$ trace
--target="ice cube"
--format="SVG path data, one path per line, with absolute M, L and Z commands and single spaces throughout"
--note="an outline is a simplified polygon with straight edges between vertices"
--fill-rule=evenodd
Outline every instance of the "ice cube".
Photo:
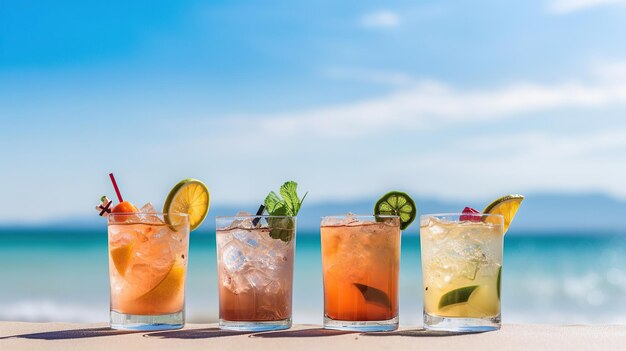
M 264 247 L 265 248 L 270 248 L 274 246 L 277 242 L 283 242 L 280 240 L 275 239 L 270 236 L 270 230 L 266 228 L 263 229 L 257 229 L 256 234 L 257 232 L 257 237 L 259 240 L 260 245 Z
M 149 240 L 158 240 L 162 239 L 167 236 L 168 238 L 169 236 L 169 232 L 166 228 L 155 226 L 145 226 L 142 235 L 141 234 L 142 239 Z
M 109 226 L 110 235 L 109 233 L 110 240 L 109 244 L 111 249 L 123 246 L 127 246 L 135 240 L 135 236 L 131 232 L 125 231 L 116 231 Z
M 156 215 L 158 212 L 150 202 L 148 202 L 139 209 L 140 215 L 139 215 L 142 222 L 157 224 L 162 224 L 164 223 L 158 215 Z
M 253 218 L 244 218 L 240 219 L 237 219 L 232 222 L 227 228 L 227 229 L 231 229 L 240 228 L 250 229 L 254 228 L 254 225 L 252 224 Z M 251 214 L 246 212 L 238 212 L 235 217 L 247 217 L 251 216 Z
M 289 254 L 283 250 L 277 249 L 273 249 L 268 252 L 268 254 L 265 258 L 265 264 L 268 269 L 273 271 L 277 271 L 286 264 L 286 262 L 289 260 L 287 256 Z
M 428 228 L 431 237 L 434 237 L 443 235 L 446 233 L 446 229 L 443 227 L 437 224 L 433 223 L 432 222 Z
M 128 283 L 132 285 L 136 293 L 142 294 L 152 289 L 165 279 L 175 262 L 175 258 L 174 253 L 168 240 L 164 239 L 159 239 L 151 238 L 146 241 L 135 241 L 133 247 L 124 278 Z
M 241 273 L 230 275 L 226 287 L 234 293 L 237 294 L 243 293 L 251 289 L 252 285 L 248 279 Z
M 352 213 L 350 213 L 344 216 L 334 216 L 336 217 L 331 216 L 323 218 L 321 225 L 324 226 L 341 226 L 348 225 L 351 223 L 357 222 L 359 221 L 355 218 L 354 218 Z
M 218 233 L 216 236 L 216 242 L 219 249 L 222 250 L 229 242 L 233 240 L 233 238 L 230 234 L 226 233 Z
M 458 263 L 457 274 L 471 280 L 475 279 L 479 269 L 487 263 L 486 257 L 482 251 L 481 245 L 475 243 L 464 241 L 458 241 L 458 240 L 451 243 L 450 247 L 451 249 L 446 256 Z
M 273 296 L 279 293 L 281 289 L 281 286 L 279 282 L 277 281 L 273 281 L 265 287 L 265 292 Z
M 229 230 L 230 229 L 238 228 L 242 222 L 242 220 L 234 220 L 225 229 Z
M 234 238 L 235 238 L 246 245 L 253 248 L 257 248 L 259 245 L 259 241 L 257 235 L 256 236 L 253 232 L 246 230 L 235 230 L 232 234 Z
M 221 276 L 221 280 L 222 286 L 223 286 L 230 289 L 230 288 L 232 284 L 232 276 L 225 271 Z
M 273 282 L 268 275 L 262 271 L 257 269 L 252 269 L 245 272 L 245 275 L 248 280 L 254 287 L 258 289 L 262 289 Z
M 365 222 L 361 222 L 360 231 L 360 235 L 367 234 L 375 234 L 366 236 L 369 237 L 369 241 L 378 240 L 386 240 L 390 238 L 388 235 L 384 234 L 388 226 L 384 223 L 378 223 L 372 222 L 368 224 L 364 225 L 362 224 Z
M 222 253 L 222 263 L 225 268 L 230 272 L 239 272 L 243 267 L 247 261 L 242 249 L 241 244 L 235 241 L 232 241 L 224 246 Z
M 158 212 L 150 202 L 149 202 L 145 204 L 139 209 L 140 214 L 141 213 L 156 213 Z
M 239 224 L 239 228 L 246 229 L 254 229 L 255 227 L 254 223 L 253 222 L 254 218 L 246 218 L 242 220 L 243 221 Z

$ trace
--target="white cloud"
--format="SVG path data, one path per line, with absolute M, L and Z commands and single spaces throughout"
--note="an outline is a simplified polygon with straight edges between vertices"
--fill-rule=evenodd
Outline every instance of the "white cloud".
M 616 83 L 626 81 L 626 61 L 624 62 L 615 62 L 601 63 L 596 65 L 593 71 L 595 75 L 605 81 L 615 82 Z
M 549 12 L 556 14 L 565 14 L 580 11 L 594 7 L 613 4 L 625 3 L 626 1 L 622 0 L 553 0 L 548 4 L 548 8 Z
M 0 220 L 34 220 L 92 211 L 93 203 L 104 192 L 111 195 L 106 172 L 120 172 L 126 197 L 140 203 L 162 199 L 171 185 L 184 177 L 198 177 L 209 185 L 215 205 L 251 203 L 264 197 L 268 190 L 288 179 L 299 180 L 303 190 L 310 190 L 310 201 L 374 198 L 392 187 L 418 194 L 461 199 L 488 198 L 500 193 L 542 191 L 601 191 L 626 198 L 626 119 L 626 80 L 620 78 L 626 62 L 593 66 L 591 75 L 582 71 L 580 78 L 557 82 L 513 82 L 499 86 L 462 88 L 440 81 L 421 81 L 397 88 L 395 92 L 369 99 L 303 110 L 270 114 L 243 115 L 209 119 L 204 116 L 177 118 L 179 113 L 165 111 L 140 128 L 153 142 L 147 143 L 133 139 L 137 152 L 128 152 L 128 143 L 112 143 L 104 161 L 97 161 L 85 150 L 83 155 L 73 144 L 61 145 L 45 141 L 46 152 L 31 151 L 32 155 L 16 154 L 12 164 L 17 171 L 4 174 L 5 183 L 16 186 L 0 190 L 3 196 L 15 202 L 11 208 L 0 213 Z M 63 198 L 54 208 L 39 207 L 21 211 L 42 198 Z M 44 180 L 33 166 L 50 168 Z M 91 130 L 101 134 L 102 126 L 95 121 Z M 27 197 L 20 191 L 26 187 L 32 190 Z M 157 171 L 158 177 L 148 175 Z
M 373 28 L 388 28 L 395 27 L 399 25 L 401 21 L 400 16 L 395 12 L 388 10 L 380 10 L 375 12 L 369 13 L 361 17 L 360 22 L 364 27 Z
M 259 184 L 278 184 L 286 177 L 297 179 L 313 194 L 312 201 L 370 197 L 395 186 L 415 193 L 461 199 L 495 195 L 502 192 L 547 190 L 603 191 L 626 198 L 626 185 L 621 178 L 626 171 L 626 123 L 616 114 L 626 110 L 626 81 L 617 81 L 596 73 L 590 78 L 548 84 L 539 82 L 511 83 L 501 87 L 462 89 L 437 81 L 425 81 L 394 93 L 366 100 L 287 113 L 235 117 L 217 121 L 208 129 L 216 131 L 215 135 L 204 135 L 185 144 L 167 147 L 176 150 L 194 150 L 193 159 L 203 159 L 208 171 L 219 170 L 220 177 L 213 177 L 215 198 L 226 198 L 233 203 L 264 195 L 256 192 Z M 596 68 L 594 72 L 612 71 L 620 63 Z M 579 124 L 577 130 L 567 129 L 574 120 Z M 590 117 L 575 119 L 572 114 L 585 114 Z M 604 117 L 605 111 L 610 111 L 618 117 Z M 547 123 L 539 122 L 537 116 L 546 116 Z M 183 158 L 180 167 L 190 161 Z
M 515 83 L 493 89 L 459 90 L 440 82 L 428 81 L 388 95 L 364 101 L 320 108 L 307 111 L 268 115 L 263 118 L 241 119 L 240 124 L 259 123 L 254 129 L 269 134 L 294 134 L 304 131 L 314 135 L 333 138 L 356 138 L 399 128 L 414 130 L 431 130 L 454 123 L 484 123 L 490 121 L 508 119 L 537 112 L 569 108 L 589 108 L 606 106 L 611 104 L 626 106 L 626 81 L 617 81 L 597 80 L 593 82 L 564 82 L 553 84 L 531 83 Z
M 562 135 L 557 133 L 544 131 L 510 133 L 492 136 L 463 138 L 437 151 L 426 154 L 419 154 L 405 160 L 396 171 L 405 174 L 422 174 L 422 181 L 427 184 L 449 184 L 446 186 L 434 187 L 426 191 L 431 195 L 455 199 L 482 196 L 488 198 L 497 194 L 531 189 L 535 191 L 578 191 L 582 189 L 605 192 L 626 198 L 626 187 L 623 183 L 623 175 L 626 171 L 626 127 L 613 130 L 605 130 L 581 134 Z

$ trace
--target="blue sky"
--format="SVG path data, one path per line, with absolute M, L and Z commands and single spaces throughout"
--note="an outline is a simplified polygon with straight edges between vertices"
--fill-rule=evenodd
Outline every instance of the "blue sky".
M 257 202 L 286 179 L 295 179 L 310 193 L 307 202 L 375 198 L 393 187 L 405 190 L 416 196 L 484 200 L 509 192 L 599 192 L 626 199 L 626 83 L 626 2 L 613 0 L 474 1 L 400 1 L 383 3 L 370 1 L 247 2 L 231 1 L 114 1 L 92 4 L 76 1 L 48 2 L 0 0 L 0 157 L 4 167 L 0 175 L 1 221 L 34 221 L 89 213 L 101 193 L 113 195 L 106 174 L 115 172 L 125 197 L 139 203 L 150 201 L 160 205 L 173 184 L 184 177 L 202 178 L 211 189 L 214 205 Z

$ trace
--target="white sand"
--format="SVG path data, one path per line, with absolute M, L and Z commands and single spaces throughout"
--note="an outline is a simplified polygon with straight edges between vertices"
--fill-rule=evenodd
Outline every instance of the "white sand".
M 179 331 L 129 333 L 110 330 L 103 324 L 34 323 L 12 322 L 0 322 L 0 350 L 107 350 L 111 351 L 126 350 L 136 351 L 141 350 L 217 350 L 221 351 L 236 350 L 311 350 L 334 351 L 393 350 L 421 350 L 436 351 L 449 350 L 476 351 L 546 350 L 626 350 L 626 326 L 598 326 L 506 325 L 499 331 L 480 334 L 437 336 L 415 328 L 403 328 L 397 332 L 377 334 L 344 333 L 325 330 L 313 325 L 298 325 L 288 331 L 243 334 L 218 330 L 215 324 L 191 324 Z

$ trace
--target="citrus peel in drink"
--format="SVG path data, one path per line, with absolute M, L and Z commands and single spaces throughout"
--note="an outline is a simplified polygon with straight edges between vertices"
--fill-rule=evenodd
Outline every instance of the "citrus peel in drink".
M 165 301 L 169 299 L 179 291 L 183 286 L 185 274 L 185 266 L 183 265 L 177 264 L 172 266 L 170 270 L 163 280 L 151 290 L 139 297 L 139 301 L 146 302 L 154 301 L 157 305 L 159 301 Z
M 124 277 L 128 267 L 130 261 L 132 250 L 132 242 L 124 245 L 114 248 L 110 251 L 111 258 L 117 271 L 121 277 Z

